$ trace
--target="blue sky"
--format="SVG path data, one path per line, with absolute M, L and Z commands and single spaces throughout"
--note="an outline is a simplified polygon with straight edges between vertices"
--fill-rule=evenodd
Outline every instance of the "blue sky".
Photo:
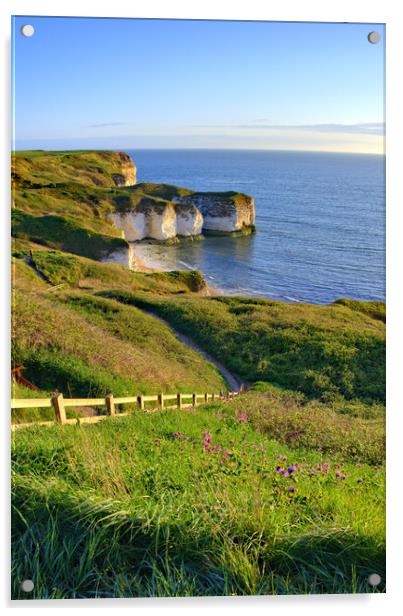
M 14 147 L 19 148 L 156 148 L 161 147 L 283 149 L 379 153 L 383 150 L 384 25 L 336 24 L 64 18 L 46 17 L 15 17 L 14 22 L 13 46 L 14 68 Z M 372 29 L 380 32 L 383 40 L 377 45 L 368 44 L 367 35 Z M 35 35 L 27 39 L 20 34 L 20 26 L 28 23 L 35 27 Z

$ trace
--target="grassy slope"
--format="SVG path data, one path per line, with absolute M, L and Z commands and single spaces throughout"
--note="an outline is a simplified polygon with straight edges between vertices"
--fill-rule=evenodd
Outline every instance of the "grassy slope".
M 12 177 L 15 184 L 27 188 L 37 187 L 66 182 L 72 182 L 95 187 L 99 186 L 108 187 L 114 186 L 113 175 L 120 175 L 122 162 L 120 153 L 109 151 L 89 151 L 85 150 L 69 151 L 51 151 L 36 150 L 32 151 L 15 151 L 12 155 Z M 123 153 L 123 158 L 129 160 L 127 155 Z
M 116 251 L 128 249 L 129 244 L 124 239 L 97 233 L 79 224 L 73 219 L 61 216 L 48 215 L 42 216 L 32 216 L 15 208 L 12 213 L 12 233 L 14 237 L 33 241 L 54 248 L 94 259 L 103 259 Z
M 200 273 L 196 271 L 179 272 L 179 271 L 151 273 L 134 272 L 121 265 L 109 263 L 100 263 L 94 260 L 55 250 L 23 240 L 14 240 L 13 247 L 14 265 L 17 269 L 15 276 L 15 284 L 19 286 L 29 283 L 36 287 L 39 282 L 43 285 L 35 272 L 24 263 L 29 257 L 31 249 L 36 268 L 52 285 L 63 284 L 71 288 L 93 291 L 116 287 L 124 290 L 150 292 L 154 295 L 181 294 L 200 291 L 204 289 L 204 282 Z M 24 287 L 30 289 L 29 284 Z
M 108 295 L 124 302 L 152 309 L 170 322 L 179 330 L 194 337 L 197 342 L 243 378 L 250 381 L 265 380 L 327 401 L 340 397 L 351 399 L 357 398 L 365 402 L 385 402 L 385 325 L 379 319 L 341 304 L 322 306 L 302 304 L 288 304 L 267 300 L 226 297 L 213 298 L 169 297 L 161 298 L 124 292 L 115 292 Z
M 48 393 L 55 388 L 76 395 L 161 391 L 220 388 L 222 381 L 215 369 L 180 344 L 161 323 L 135 306 L 153 309 L 246 379 L 270 381 L 282 387 L 261 383 L 229 405 L 214 405 L 191 412 L 140 413 L 87 427 L 28 428 L 13 435 L 13 597 L 21 597 L 20 580 L 28 577 L 35 581 L 34 597 L 148 596 L 341 592 L 370 592 L 366 577 L 376 571 L 384 578 L 384 304 L 343 300 L 332 306 L 289 305 L 263 300 L 235 298 L 204 298 L 193 293 L 203 288 L 199 273 L 136 274 L 124 268 L 33 244 L 29 233 L 14 242 L 15 320 L 15 360 L 27 365 L 26 376 Z M 113 207 L 127 208 L 128 198 L 172 199 L 181 189 L 164 185 L 140 185 L 134 190 L 81 186 L 55 174 L 61 153 L 46 154 L 49 173 L 28 171 L 14 195 L 19 209 L 30 216 L 49 215 L 66 217 L 84 229 L 117 239 L 105 216 Z M 209 454 L 203 444 L 206 430 L 221 449 Z M 287 478 L 275 469 L 290 462 L 299 468 Z M 32 248 L 36 265 L 46 282 L 24 262 Z M 22 158 L 36 159 L 40 170 L 44 153 L 21 153 Z M 58 183 L 58 187 L 32 188 L 35 183 Z M 15 395 L 36 395 L 18 388 Z M 41 417 L 34 409 L 28 419 Z M 64 286 L 52 292 L 50 284 Z
M 287 446 L 260 433 L 249 421 L 240 423 L 231 406 L 216 405 L 193 412 L 167 411 L 156 415 L 137 413 L 131 418 L 111 420 L 83 428 L 33 428 L 17 433 L 14 438 L 14 597 L 20 597 L 19 580 L 28 576 L 35 580 L 34 598 L 48 598 L 298 593 L 371 592 L 366 579 L 375 570 L 384 578 L 384 469 L 334 455 L 324 459 L 320 452 Z M 289 463 L 298 466 L 288 479 L 275 469 Z M 205 431 L 211 439 L 211 454 L 207 451 Z
M 51 391 L 56 388 L 70 396 L 104 395 L 109 392 L 119 395 L 181 391 L 192 392 L 217 391 L 224 386 L 224 381 L 214 367 L 178 341 L 167 327 L 152 317 L 133 307 L 123 306 L 115 301 L 94 297 L 87 292 L 92 280 L 98 283 L 97 289 L 121 279 L 122 285 L 143 288 L 159 286 L 160 293 L 167 289 L 186 290 L 186 275 L 177 281 L 172 275 L 161 276 L 161 282 L 152 275 L 136 274 L 118 265 L 100 264 L 68 255 L 43 250 L 34 252 L 34 258 L 40 262 L 47 277 L 58 284 L 61 280 L 66 284 L 56 293 L 20 259 L 15 259 L 15 295 L 13 321 L 13 357 L 16 364 L 24 364 L 26 368 L 24 375 L 41 389 Z M 55 266 L 58 262 L 61 267 L 58 274 Z M 192 285 L 194 279 L 190 276 L 187 283 Z

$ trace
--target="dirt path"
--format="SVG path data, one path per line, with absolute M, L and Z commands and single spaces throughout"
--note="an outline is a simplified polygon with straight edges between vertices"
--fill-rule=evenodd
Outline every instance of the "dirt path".
M 209 362 L 215 366 L 225 379 L 228 385 L 230 391 L 239 391 L 241 384 L 246 384 L 227 369 L 224 365 L 198 346 L 192 339 L 174 329 L 170 323 L 158 315 L 154 312 L 142 309 L 141 310 L 147 314 L 157 319 L 170 329 L 177 339 L 188 347 L 196 352 Z
M 241 384 L 248 385 L 238 377 L 229 371 L 224 365 L 198 346 L 192 339 L 173 328 L 170 323 L 155 313 L 144 309 L 140 309 L 144 312 L 157 319 L 170 329 L 177 339 L 191 349 L 203 357 L 207 361 L 215 366 L 225 379 L 228 385 L 230 391 L 239 392 Z M 50 281 L 36 266 L 32 259 L 26 259 L 25 261 L 33 270 L 38 276 L 50 285 L 53 285 Z
M 35 263 L 32 258 L 26 258 L 28 259 L 24 259 L 24 262 L 37 274 L 39 278 L 46 282 L 47 284 L 52 285 L 52 284 L 48 278 L 37 268 Z

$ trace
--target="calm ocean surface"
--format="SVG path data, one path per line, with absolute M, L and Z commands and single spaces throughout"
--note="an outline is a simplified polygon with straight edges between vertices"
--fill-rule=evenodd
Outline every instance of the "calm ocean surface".
M 385 300 L 385 223 L 384 160 L 383 156 L 271 151 L 165 150 L 128 150 L 137 166 L 138 181 L 171 183 L 202 191 L 239 191 L 255 197 L 257 233 L 247 237 L 208 237 L 203 241 L 187 242 L 174 246 L 152 246 L 151 253 L 169 269 L 200 269 L 211 284 L 233 294 L 253 295 L 289 301 L 301 301 L 325 304 L 342 297 L 370 300 Z

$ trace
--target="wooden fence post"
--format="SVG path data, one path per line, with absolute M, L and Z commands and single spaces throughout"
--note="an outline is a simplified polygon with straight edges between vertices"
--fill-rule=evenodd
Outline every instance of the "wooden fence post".
M 164 407 L 164 398 L 163 393 L 159 393 L 161 394 L 158 394 L 158 404 L 161 409 L 165 408 Z
M 205 393 L 204 396 L 204 402 L 207 403 L 208 403 L 208 393 Z
M 213 403 L 215 399 L 215 394 L 213 391 L 212 395 L 212 399 L 211 397 Z
M 64 424 L 66 423 L 66 416 L 63 397 L 63 394 L 57 394 L 53 394 L 51 399 L 53 408 L 54 408 L 56 421 L 57 423 Z
M 144 410 L 145 409 L 144 398 L 143 400 L 143 395 L 138 395 L 137 398 L 138 406 L 140 410 Z
M 107 415 L 111 416 L 115 416 L 115 414 L 116 414 L 114 401 L 113 394 L 110 394 L 106 396 L 105 401 L 106 403 Z
M 192 406 L 195 407 L 196 405 L 196 395 L 194 392 L 192 395 Z
M 182 408 L 182 400 L 181 393 L 178 393 L 177 396 L 177 408 L 180 409 Z

